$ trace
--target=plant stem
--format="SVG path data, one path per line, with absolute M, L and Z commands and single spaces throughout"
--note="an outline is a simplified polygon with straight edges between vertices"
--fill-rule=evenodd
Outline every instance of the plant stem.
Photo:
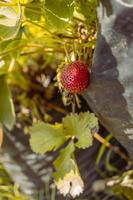
M 65 35 L 61 35 L 61 36 L 53 32 L 52 32 L 49 30 L 44 26 L 42 26 L 42 25 L 27 19 L 24 21 L 23 22 L 23 23 L 27 22 L 32 24 L 33 25 L 38 27 L 44 30 L 44 32 L 48 32 L 46 33 L 49 37 L 49 35 L 53 37 L 51 38 L 55 39 L 53 40 L 60 44 L 64 45 L 64 41 L 62 41 L 62 39 L 66 39 L 75 40 L 76 38 L 77 37 L 73 37 Z
M 64 48 L 67 59 L 68 62 L 72 62 L 71 61 L 68 51 L 66 47 L 66 44 L 64 44 Z
M 74 115 L 75 111 L 75 102 L 72 102 L 72 112 Z
M 22 48 L 30 47 L 28 48 L 32 47 L 36 47 L 43 48 L 43 46 L 38 44 L 32 44 L 30 45 L 26 44 L 28 45 L 23 45 L 17 46 L 6 51 L 1 53 L 0 56 L 0 57 L 4 57 L 9 55 L 11 53 Z
M 131 165 L 133 165 L 133 163 L 126 154 L 121 151 L 118 147 L 114 146 L 109 142 L 107 141 L 101 136 L 97 133 L 95 133 L 94 136 L 94 138 L 100 142 L 101 143 L 106 145 L 106 147 L 107 147 L 117 154 L 118 155 L 127 162 Z
M 54 104 L 52 104 L 44 100 L 45 102 L 44 103 L 46 107 L 47 105 L 47 107 L 52 109 L 56 111 L 65 115 L 67 115 L 69 112 L 62 108 Z
M 81 109 L 80 100 L 77 94 L 75 94 L 75 103 L 79 109 L 80 107 Z
M 19 45 L 21 46 L 17 46 L 6 51 L 0 54 L 0 57 L 4 57 L 15 51 L 24 47 L 24 45 Z

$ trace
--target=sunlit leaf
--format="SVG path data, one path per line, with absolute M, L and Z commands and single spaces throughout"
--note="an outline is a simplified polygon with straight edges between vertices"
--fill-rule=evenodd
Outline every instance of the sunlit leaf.
M 14 8 L 3 6 L 1 6 L 0 9 L 0 39 L 7 40 L 15 38 L 15 37 L 17 34 L 19 30 L 21 22 L 21 10 L 19 5 L 18 8 L 18 14 Z
M 0 25 L 9 26 L 7 27 L 12 27 L 16 25 L 16 22 L 18 17 L 16 12 L 13 8 L 9 7 L 0 7 Z

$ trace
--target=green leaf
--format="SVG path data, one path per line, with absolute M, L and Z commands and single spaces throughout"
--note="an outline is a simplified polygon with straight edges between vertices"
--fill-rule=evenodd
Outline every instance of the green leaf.
M 3 6 L 1 7 L 0 8 L 0 39 L 5 40 L 7 40 L 15 38 L 19 30 L 21 22 L 21 10 L 19 5 L 18 7 L 18 11 L 19 9 L 18 14 L 15 9 L 10 7 Z
M 74 146 L 73 142 L 70 142 L 67 146 L 67 147 L 62 150 L 61 150 L 60 154 L 54 162 L 54 166 L 56 170 L 55 174 L 54 175 L 56 180 L 60 179 L 61 177 L 61 179 L 68 173 L 72 170 L 74 170 L 75 172 L 76 166 L 76 165 L 73 159 L 72 160 L 72 155 L 75 149 Z
M 37 0 L 33 0 L 32 2 L 27 3 L 25 8 L 24 13 L 26 17 L 27 18 L 33 21 L 39 21 L 41 17 L 42 13 L 41 7 L 42 7 L 41 3 Z
M 65 142 L 65 137 L 63 133 L 63 128 L 61 124 L 52 125 L 47 123 L 39 122 L 38 122 L 29 129 L 30 135 L 30 144 L 33 151 L 37 153 L 43 154 L 47 152 L 48 151 L 56 150 L 58 148 Z
M 13 58 L 17 59 L 20 54 L 22 49 L 27 42 L 27 39 L 22 38 L 23 31 L 23 27 L 20 27 L 19 31 L 16 36 L 15 39 L 4 40 L 0 42 L 0 56 L 6 57 L 6 59 L 4 60 L 7 60 L 7 57 L 9 61 L 11 57 L 11 59 Z M 8 69 L 9 65 L 10 64 L 5 63 L 7 64 L 5 64 Z
M 80 1 L 81 0 L 77 1 L 79 2 L 80 9 L 82 14 L 84 15 L 86 24 L 88 28 L 89 26 L 89 29 L 91 25 L 92 27 L 92 24 L 95 24 L 96 18 L 96 14 L 97 0 L 84 0 Z
M 65 131 L 66 135 L 71 137 L 74 136 L 79 140 L 76 142 L 76 146 L 80 148 L 86 148 L 92 145 L 93 139 L 91 132 L 93 128 L 98 128 L 98 121 L 94 114 L 93 113 L 85 112 L 87 113 L 74 114 L 69 115 L 71 116 L 66 116 L 63 120 L 63 124 Z
M 48 24 L 58 29 L 64 29 L 64 26 L 67 26 L 73 15 L 74 8 L 75 4 L 75 0 L 45 0 L 45 16 Z
M 21 27 L 19 30 L 18 34 L 17 34 L 15 39 L 13 39 L 5 40 L 0 42 L 0 52 L 4 53 L 3 52 L 3 51 L 8 50 L 11 48 L 15 47 L 19 45 L 19 43 L 23 43 L 20 41 L 24 41 L 27 39 L 22 39 L 22 35 L 24 30 L 24 27 Z
M 12 129 L 13 126 L 15 122 L 15 116 L 13 104 L 11 97 L 6 81 L 5 76 L 0 76 L 0 122 L 4 124 L 8 129 Z

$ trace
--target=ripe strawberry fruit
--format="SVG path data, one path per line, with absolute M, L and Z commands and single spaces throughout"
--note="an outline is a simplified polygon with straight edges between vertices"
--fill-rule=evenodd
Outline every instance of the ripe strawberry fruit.
M 62 87 L 68 92 L 74 94 L 82 92 L 89 84 L 90 82 L 90 72 L 87 65 L 80 61 L 75 61 L 70 63 L 69 63 L 64 66 L 61 70 L 60 73 L 60 82 Z

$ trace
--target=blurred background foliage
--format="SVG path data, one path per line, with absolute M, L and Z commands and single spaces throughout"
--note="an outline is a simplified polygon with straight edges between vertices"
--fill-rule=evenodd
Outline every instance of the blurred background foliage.
M 19 190 L 18 186 L 13 184 L 12 180 L 9 175 L 5 170 L 2 164 L 0 162 L 0 200 L 28 200 L 25 196 L 20 193 Z
M 60 111 L 64 114 L 67 112 L 57 106 L 55 106 L 51 103 L 57 92 L 57 88 L 55 88 L 53 79 L 56 74 L 56 69 L 60 63 L 66 61 L 66 57 L 83 59 L 91 66 L 93 52 L 94 50 L 96 38 L 96 0 L 83 0 L 82 2 L 77 0 L 68 0 L 64 1 L 56 0 L 19 0 L 21 1 L 13 0 L 7 1 L 9 2 L 0 1 L 0 76 L 1 86 L 5 85 L 6 89 L 0 88 L 1 94 L 0 99 L 2 103 L 0 106 L 0 122 L 4 124 L 7 128 L 11 129 L 15 123 L 15 116 L 13 108 L 13 103 L 11 98 L 11 94 L 7 87 L 7 83 L 12 90 L 16 112 L 20 116 L 28 115 L 27 121 L 30 117 L 30 124 L 32 120 L 40 119 L 48 121 L 52 121 L 52 116 L 49 115 L 47 111 L 53 109 Z M 3 102 L 4 98 L 8 102 Z M 5 108 L 5 103 L 9 109 Z

